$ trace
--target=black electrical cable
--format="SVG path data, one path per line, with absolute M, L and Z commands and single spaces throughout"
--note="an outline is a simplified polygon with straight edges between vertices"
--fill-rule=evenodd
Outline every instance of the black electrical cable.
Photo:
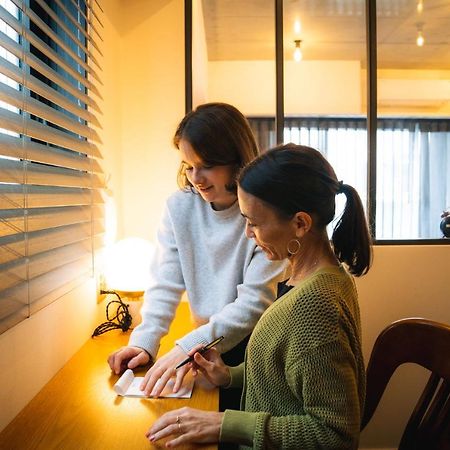
M 99 325 L 94 331 L 91 337 L 98 336 L 106 332 L 110 331 L 114 329 L 120 329 L 125 332 L 130 328 L 132 322 L 132 318 L 129 312 L 128 305 L 123 302 L 119 294 L 115 291 L 100 290 L 100 294 L 110 294 L 118 296 L 118 300 L 112 300 L 107 304 L 106 309 L 106 313 L 107 321 Z M 112 304 L 118 304 L 114 317 L 110 318 L 109 309 Z

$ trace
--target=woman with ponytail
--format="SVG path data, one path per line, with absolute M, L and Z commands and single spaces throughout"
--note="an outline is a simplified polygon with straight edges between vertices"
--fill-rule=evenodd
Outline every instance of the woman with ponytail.
M 244 363 L 237 367 L 227 367 L 214 348 L 203 355 L 193 350 L 194 360 L 191 366 L 195 374 L 199 370 L 215 385 L 225 387 L 244 385 L 240 411 L 227 410 L 223 413 L 214 413 L 185 408 L 167 413 L 151 426 L 147 436 L 152 442 L 176 433 L 168 445 L 175 446 L 192 442 L 231 442 L 254 448 L 293 449 L 358 449 L 359 431 L 365 393 L 365 379 L 358 300 L 353 277 L 367 273 L 371 263 L 371 247 L 370 236 L 360 197 L 353 187 L 338 180 L 332 167 L 318 151 L 308 147 L 289 144 L 271 150 L 258 157 L 241 171 L 238 180 L 238 196 L 241 213 L 246 220 L 246 235 L 260 247 L 270 261 L 289 260 L 291 277 L 279 286 L 279 298 L 262 316 L 250 337 Z M 335 195 L 346 195 L 346 206 L 329 240 L 326 228 L 335 218 Z

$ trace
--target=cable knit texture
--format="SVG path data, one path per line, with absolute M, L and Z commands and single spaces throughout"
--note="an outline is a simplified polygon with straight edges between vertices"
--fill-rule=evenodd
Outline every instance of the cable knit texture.
M 183 293 L 186 289 L 192 315 L 197 328 L 179 340 L 177 344 L 186 352 L 198 344 L 205 344 L 222 335 L 226 337 L 218 347 L 221 352 L 230 350 L 251 332 L 258 319 L 275 298 L 277 283 L 284 274 L 285 263 L 268 261 L 261 249 L 245 237 L 245 220 L 241 215 L 237 201 L 227 210 L 216 211 L 197 194 L 189 191 L 178 191 L 169 198 L 158 233 L 157 251 L 151 267 L 149 284 L 141 312 L 142 322 L 133 332 L 130 338 L 130 345 L 142 347 L 155 357 L 159 347 L 160 340 L 167 332 Z
M 356 289 L 352 278 L 343 267 L 319 270 L 279 299 L 265 312 L 256 326 L 248 345 L 245 365 L 232 369 L 232 385 L 243 378 L 244 387 L 240 411 L 226 410 L 220 436 L 223 442 L 236 442 L 257 449 L 357 449 L 360 423 L 365 393 L 365 375 L 361 344 L 360 317 Z

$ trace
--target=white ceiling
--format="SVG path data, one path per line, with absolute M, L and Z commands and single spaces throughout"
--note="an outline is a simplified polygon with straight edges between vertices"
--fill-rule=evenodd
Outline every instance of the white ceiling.
M 450 0 L 377 0 L 378 68 L 393 69 L 450 69 Z M 360 60 L 363 67 L 366 67 L 366 49 L 365 0 L 284 0 L 284 37 L 285 59 L 292 58 L 295 39 L 302 39 L 301 46 L 304 60 Z M 274 0 L 202 0 L 209 60 L 254 60 L 275 58 L 274 27 Z M 417 31 L 421 26 L 426 44 L 419 48 L 416 44 Z M 294 31 L 294 22 L 300 18 L 301 30 L 297 35 Z M 418 12 L 418 3 L 422 4 L 423 10 Z

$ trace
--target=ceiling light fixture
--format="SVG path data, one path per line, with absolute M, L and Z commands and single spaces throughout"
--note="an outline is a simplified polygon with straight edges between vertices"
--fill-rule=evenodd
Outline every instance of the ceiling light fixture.
M 422 31 L 419 31 L 418 34 L 416 41 L 417 46 L 422 47 L 424 44 L 424 39 Z
M 296 19 L 294 22 L 294 33 L 297 35 L 299 35 L 301 31 L 301 24 L 299 19 Z
M 420 15 L 423 12 L 424 6 L 423 0 L 418 0 L 417 7 L 417 11 Z
M 300 62 L 301 61 L 303 57 L 300 45 L 302 41 L 300 40 L 294 40 L 295 46 L 293 57 L 296 62 Z
M 423 24 L 422 22 L 416 24 L 417 28 L 417 35 L 416 42 L 417 46 L 422 47 L 424 44 L 425 40 L 423 34 Z

